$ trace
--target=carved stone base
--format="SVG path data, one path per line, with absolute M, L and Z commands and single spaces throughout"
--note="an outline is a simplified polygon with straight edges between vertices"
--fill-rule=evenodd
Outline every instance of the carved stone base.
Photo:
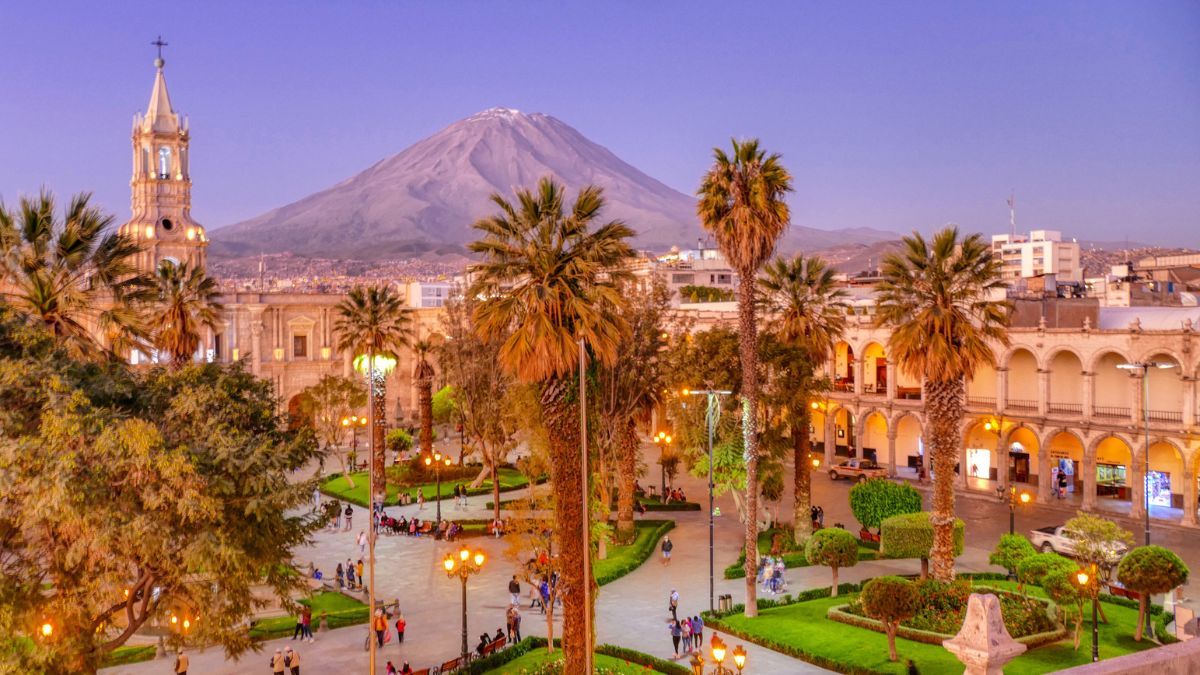
M 1012 639 L 1003 623 L 999 598 L 992 594 L 970 594 L 965 621 L 959 633 L 953 638 L 943 642 L 943 646 L 960 660 L 966 667 L 963 675 L 1002 675 L 1003 666 L 1026 650 L 1026 646 Z

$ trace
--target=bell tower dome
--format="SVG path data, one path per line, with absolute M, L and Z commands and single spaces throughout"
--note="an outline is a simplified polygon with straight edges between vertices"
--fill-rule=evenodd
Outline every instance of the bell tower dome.
M 137 260 L 139 270 L 152 273 L 163 260 L 203 267 L 206 261 L 205 251 L 208 241 L 204 228 L 192 218 L 188 121 L 172 109 L 166 84 L 161 49 L 165 45 L 160 38 L 155 44 L 159 47 L 154 84 L 145 114 L 135 114 L 132 131 L 133 169 L 131 184 L 132 217 L 119 231 L 143 246 Z

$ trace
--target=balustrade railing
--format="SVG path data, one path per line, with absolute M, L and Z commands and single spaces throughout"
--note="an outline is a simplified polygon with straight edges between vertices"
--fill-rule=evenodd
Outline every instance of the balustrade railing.
M 1029 410 L 1037 410 L 1038 404 L 1036 400 L 1014 399 L 1007 399 L 1006 404 L 1007 407 L 1012 409 Z
M 991 397 L 967 395 L 967 403 L 969 407 L 995 409 L 996 397 Z
M 1155 410 L 1152 409 L 1148 411 L 1148 418 L 1153 421 L 1182 423 L 1182 411 L 1177 411 Z
M 1094 416 L 1101 417 L 1128 418 L 1131 412 L 1129 406 L 1106 406 L 1096 405 L 1094 408 Z
M 1082 414 L 1082 403 L 1075 403 L 1055 402 L 1051 401 L 1048 405 L 1049 412 L 1071 414 L 1077 415 Z

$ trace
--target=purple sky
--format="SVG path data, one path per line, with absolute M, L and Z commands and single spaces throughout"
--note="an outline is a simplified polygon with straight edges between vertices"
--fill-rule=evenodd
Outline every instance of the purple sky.
M 842 3 L 563 2 L 9 3 L 2 14 L 6 30 L 0 46 L 0 195 L 7 204 L 45 184 L 60 195 L 88 189 L 121 220 L 128 215 L 130 117 L 147 103 L 153 75 L 151 39 L 163 33 L 172 101 L 192 119 L 194 215 L 212 228 L 248 218 L 333 184 L 464 116 L 495 105 L 553 114 L 649 174 L 682 191 L 693 192 L 715 146 L 734 136 L 759 136 L 767 148 L 780 152 L 796 178 L 794 222 L 820 228 L 865 226 L 903 231 L 954 222 L 986 232 L 1007 230 L 1006 197 L 1016 189 L 1019 228 L 1048 227 L 1082 239 L 1135 240 L 1200 247 L 1200 6 L 1199 2 L 1060 2 Z

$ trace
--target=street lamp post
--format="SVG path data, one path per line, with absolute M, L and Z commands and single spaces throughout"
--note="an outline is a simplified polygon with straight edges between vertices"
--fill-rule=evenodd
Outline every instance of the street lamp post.
M 1149 476 L 1149 444 L 1150 434 L 1149 381 L 1148 377 L 1150 369 L 1167 369 L 1174 368 L 1176 364 L 1171 362 L 1151 361 L 1120 363 L 1117 367 L 1124 370 L 1133 371 L 1140 371 L 1143 385 L 1143 398 L 1142 403 L 1145 443 L 1143 451 L 1144 469 L 1142 481 L 1145 545 L 1150 546 L 1150 499 L 1148 486 Z
M 737 645 L 731 652 L 719 637 L 714 637 L 711 653 L 715 665 L 710 674 L 715 675 L 732 675 L 733 671 L 723 665 L 727 656 L 731 653 L 738 675 L 741 675 L 746 664 L 747 658 L 747 653 L 742 645 Z M 700 656 L 696 655 L 692 662 L 693 671 L 694 675 L 704 675 L 704 662 Z
M 1098 609 L 1097 594 L 1099 581 L 1095 564 L 1091 565 L 1091 576 L 1085 570 L 1079 570 L 1076 575 L 1076 579 L 1082 589 L 1087 589 L 1091 597 L 1092 611 L 1092 662 L 1099 662 L 1098 645 Z M 1092 587 L 1087 586 L 1090 578 L 1097 587 Z
M 1025 505 L 1029 503 L 1031 498 L 1030 494 L 1024 490 L 1018 493 L 1015 486 L 1010 486 L 1009 491 L 1008 505 L 1010 513 L 1010 519 L 1009 535 L 1015 534 L 1015 515 L 1017 504 Z
M 673 437 L 665 431 L 660 431 L 653 437 L 653 443 L 663 445 L 662 451 L 664 455 L 673 441 Z M 661 490 L 660 501 L 666 503 L 665 474 L 665 464 L 660 456 L 660 486 Z
M 352 443 L 351 450 L 357 462 L 357 435 L 361 427 L 367 426 L 367 417 L 360 417 L 356 415 L 350 415 L 341 419 L 341 423 L 343 427 L 351 428 L 352 434 Z M 357 467 L 352 466 L 351 472 Z
M 440 471 L 443 465 L 448 467 L 451 463 L 451 458 L 442 456 L 439 452 L 434 452 L 431 458 L 429 455 L 424 458 L 424 462 L 427 467 L 433 465 L 436 479 L 436 494 L 435 498 L 436 506 L 436 520 L 439 525 L 441 522 L 440 499 L 441 495 L 440 487 L 441 483 Z
M 465 545 L 458 553 L 457 557 L 448 553 L 443 561 L 443 566 L 449 578 L 457 577 L 461 580 L 462 596 L 462 658 L 464 665 L 469 657 L 467 610 L 467 581 L 470 576 L 480 572 L 485 561 L 485 554 L 481 551 L 477 551 L 472 555 L 469 549 Z
M 715 585 L 714 564 L 715 530 L 714 481 L 713 472 L 713 444 L 715 428 L 720 414 L 720 403 L 719 396 L 732 394 L 731 390 L 695 390 L 683 389 L 683 395 L 702 394 L 707 397 L 706 419 L 707 431 L 708 475 L 708 493 L 709 503 L 708 507 L 709 525 L 709 569 L 710 611 L 715 611 Z M 749 514 L 751 518 L 756 518 L 758 514 Z

